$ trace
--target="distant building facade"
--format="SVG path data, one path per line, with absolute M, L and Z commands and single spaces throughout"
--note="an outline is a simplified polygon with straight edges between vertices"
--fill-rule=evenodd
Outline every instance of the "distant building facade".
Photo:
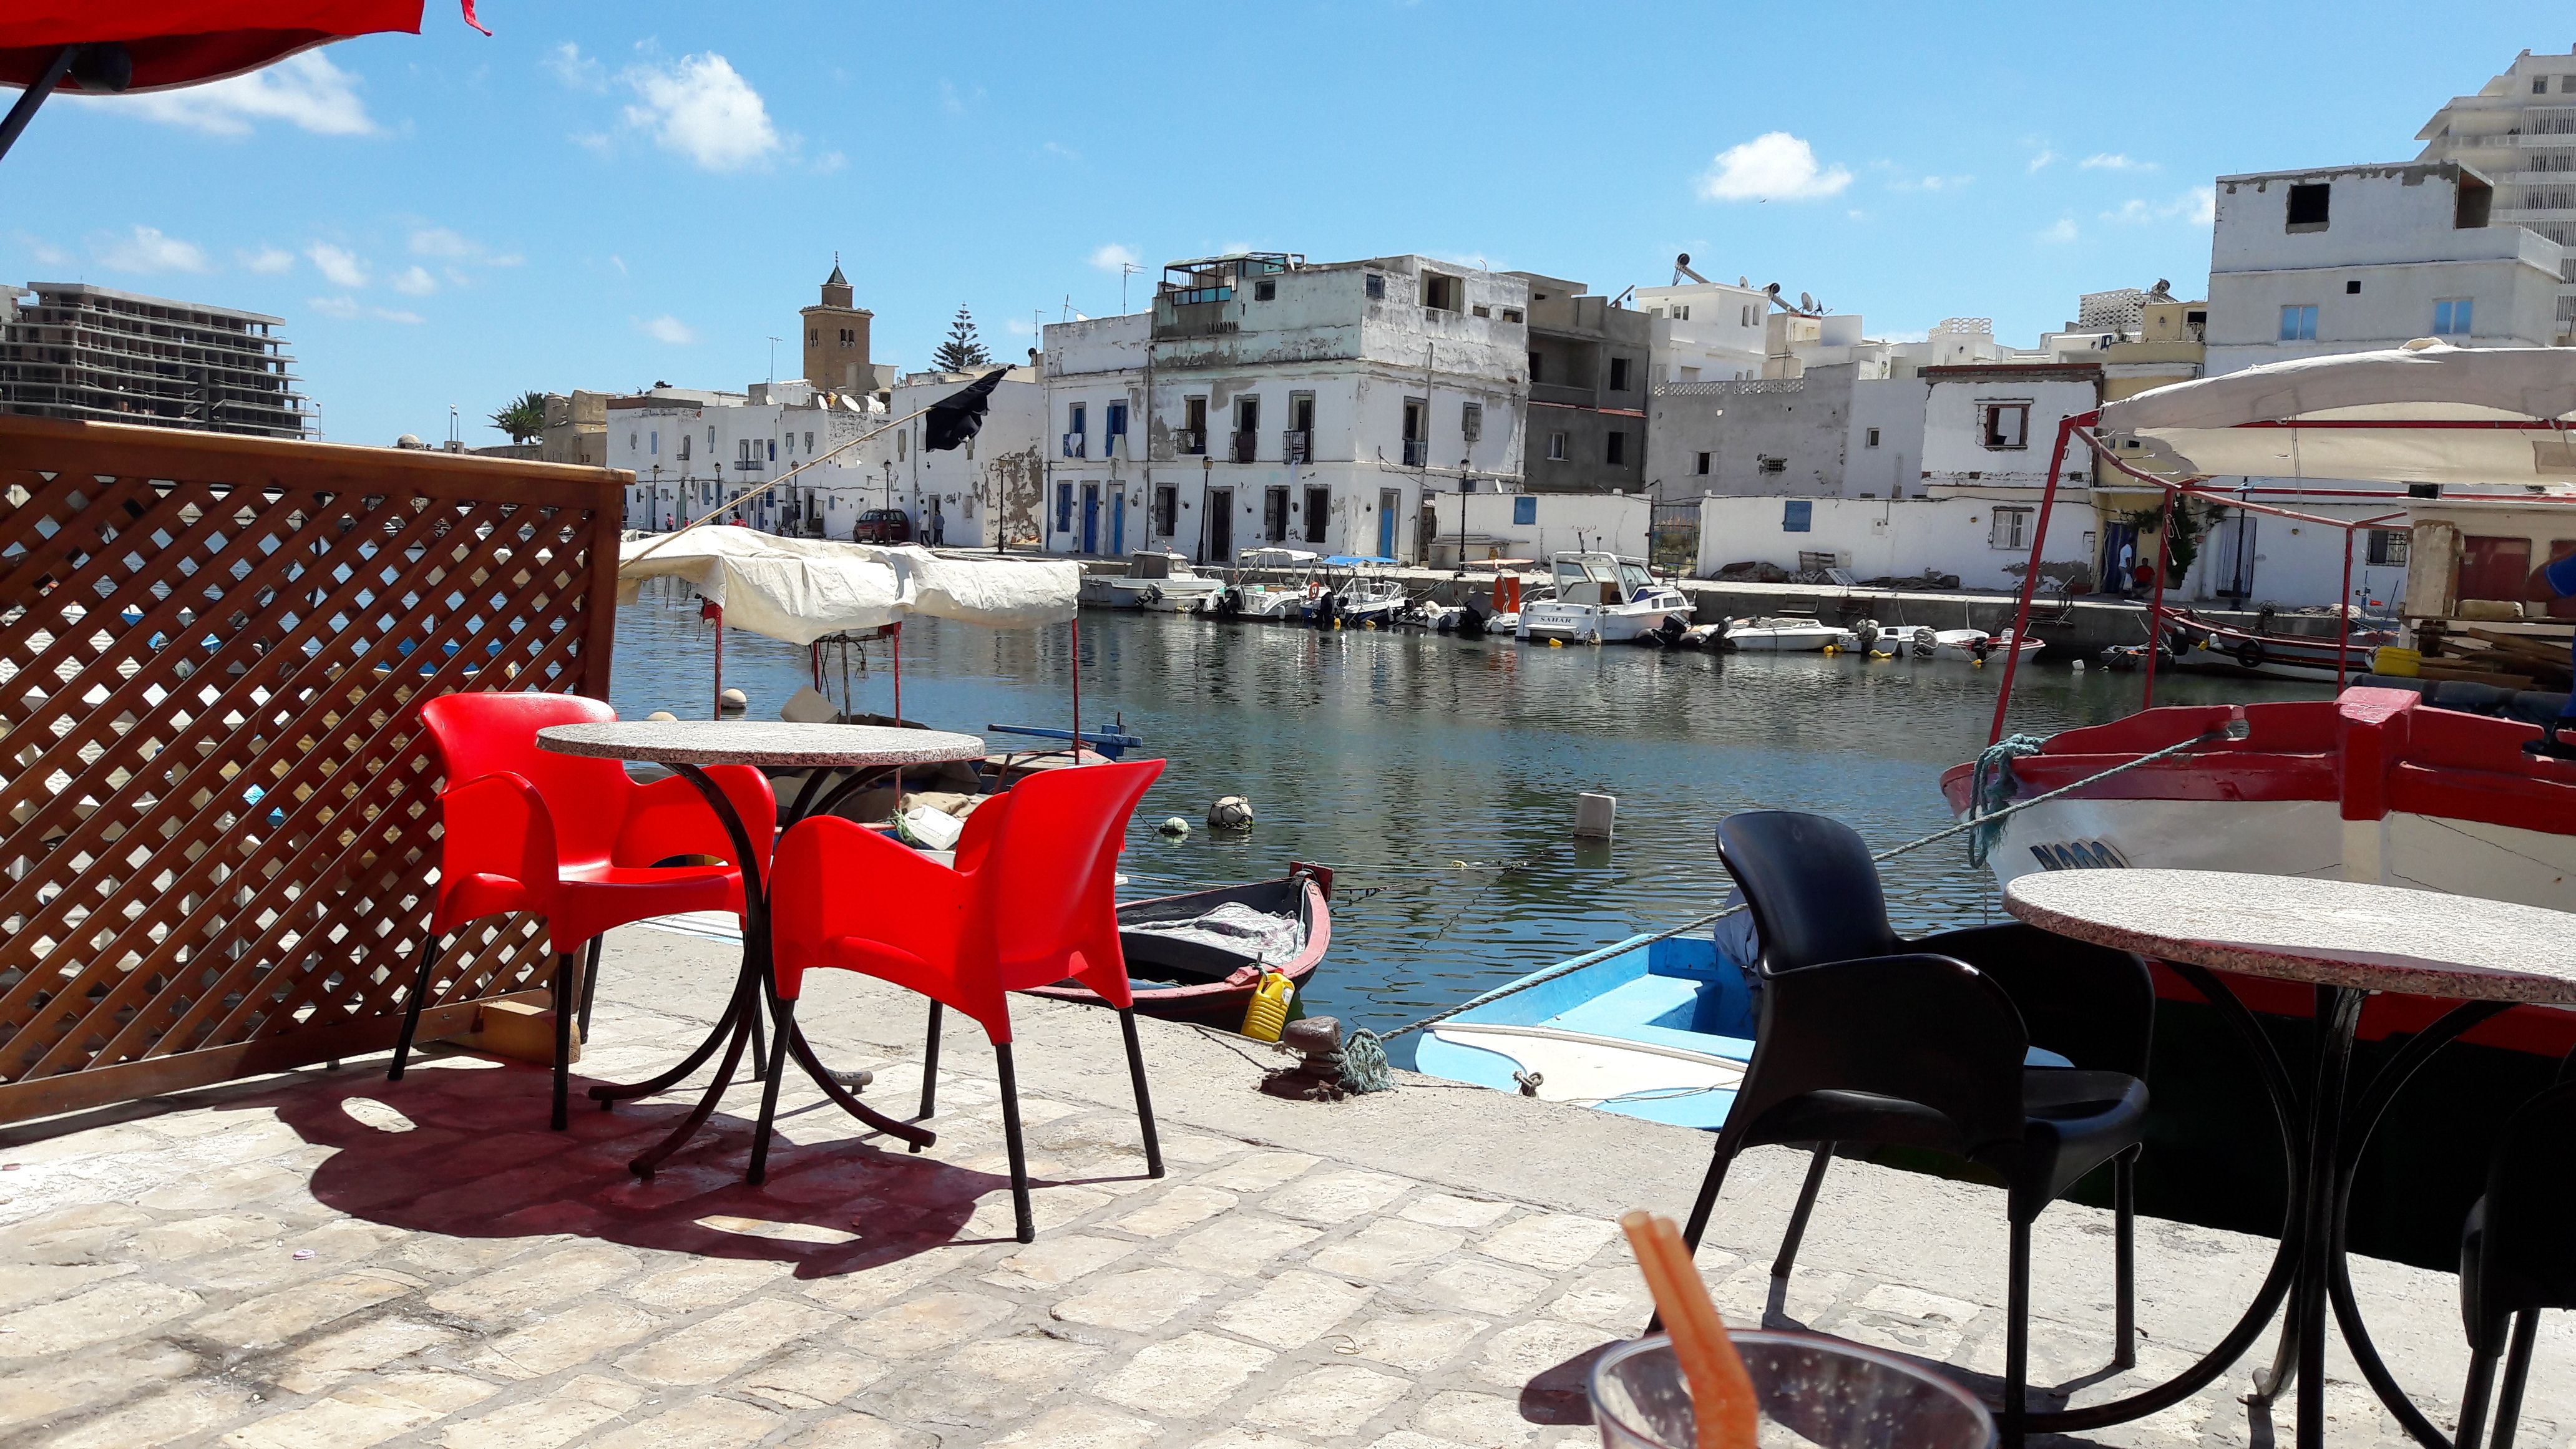
M 1610 298 L 1588 295 L 1585 284 L 1528 272 L 1517 272 L 1528 288 L 1524 488 L 1533 493 L 1641 491 L 1645 477 L 1655 338 L 1655 322 L 1646 312 L 1614 306 Z
M 120 292 L 79 283 L 33 283 L 25 288 L 0 288 L 0 413 L 181 428 L 277 438 L 304 438 L 312 425 L 305 398 L 298 390 L 280 318 L 206 304 Z
M 2476 95 L 2455 97 L 2434 114 L 2417 137 L 2426 143 L 2418 160 L 2455 162 L 2473 168 L 2494 186 L 2489 223 L 2524 226 L 2561 247 L 2576 249 L 2576 53 L 2535 55 L 2526 50 L 2501 74 L 2488 81 Z M 2556 341 L 2566 343 L 2576 331 L 2576 269 L 2563 269 L 2551 308 Z
M 1438 531 L 1424 497 L 1460 489 L 1462 479 L 1521 481 L 1530 291 L 1525 278 L 1408 255 L 1318 265 L 1288 253 L 1258 253 L 1169 263 L 1148 313 L 1047 325 L 1043 368 L 1050 432 L 1043 539 L 1050 552 L 1099 554 L 1164 548 L 1215 564 L 1263 543 L 1421 561 Z

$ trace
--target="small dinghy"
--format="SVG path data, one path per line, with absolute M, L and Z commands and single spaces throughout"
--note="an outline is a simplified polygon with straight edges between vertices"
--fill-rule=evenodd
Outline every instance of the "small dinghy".
M 1858 633 L 1809 618 L 1789 617 L 1756 618 L 1735 623 L 1725 633 L 1726 644 L 1741 652 L 1820 652 L 1829 648 L 1841 651 L 1858 650 L 1861 642 Z
M 2015 648 L 2011 630 L 1996 634 L 1972 628 L 1949 630 L 1917 630 L 1912 645 L 1915 656 L 1923 658 L 1981 663 L 1990 658 L 2000 659 Z M 2027 656 L 2045 648 L 2045 640 L 2027 637 L 2017 645 L 2021 654 Z
M 1264 973 L 1279 972 L 1301 989 L 1330 948 L 1330 869 L 1293 862 L 1286 876 L 1275 880 L 1132 902 L 1119 907 L 1120 943 L 1139 1014 L 1238 1029 Z M 1094 991 L 1069 981 L 1027 990 L 1032 995 L 1092 1005 L 1105 1005 Z
M 1416 1068 L 1427 1075 L 1673 1124 L 1713 1130 L 1722 1127 L 1754 1048 L 1755 1006 L 1742 969 L 1722 956 L 1708 936 L 1651 941 L 1640 935 L 1634 948 L 1467 1011 L 1432 1028 L 1417 1051 Z

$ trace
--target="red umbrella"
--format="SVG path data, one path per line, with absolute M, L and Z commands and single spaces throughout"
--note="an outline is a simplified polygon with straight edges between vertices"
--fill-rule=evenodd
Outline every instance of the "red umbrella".
M 419 33 L 424 0 L 113 0 L 11 0 L 0 12 L 0 86 L 22 87 L 25 92 L 0 123 L 0 156 L 5 153 L 47 95 L 57 89 L 96 94 L 176 88 L 237 76 L 330 41 L 388 31 Z M 461 0 L 464 20 L 480 31 L 473 0 Z

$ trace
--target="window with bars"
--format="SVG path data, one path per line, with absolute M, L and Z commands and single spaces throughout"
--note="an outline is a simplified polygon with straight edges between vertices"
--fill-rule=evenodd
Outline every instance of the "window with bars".
M 2390 567 L 2403 567 L 2407 565 L 2410 534 L 2406 529 L 2373 529 L 2368 531 L 2366 562 L 2371 566 Z

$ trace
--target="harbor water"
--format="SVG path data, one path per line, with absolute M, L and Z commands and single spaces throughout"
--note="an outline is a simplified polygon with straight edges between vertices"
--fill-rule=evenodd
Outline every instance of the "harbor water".
M 1130 898 L 1274 876 L 1301 860 L 1336 869 L 1333 949 L 1308 991 L 1307 1010 L 1384 1030 L 1561 959 L 1708 910 L 1726 889 L 1712 833 L 1721 815 L 1758 806 L 1812 810 L 1850 823 L 1881 850 L 1949 824 L 1937 777 L 1983 747 L 2003 667 L 1906 659 L 1668 652 L 1629 647 L 1549 648 L 1404 631 L 1336 631 L 1093 609 L 1078 621 L 1083 728 L 1120 722 L 1170 765 L 1135 816 L 1125 860 Z M 904 626 L 903 716 L 1008 744 L 990 725 L 1067 726 L 1072 713 L 1072 630 L 996 631 L 927 619 Z M 685 591 L 659 582 L 619 612 L 612 700 L 625 719 L 661 708 L 694 719 L 713 712 L 714 635 Z M 2000 919 L 1993 880 L 1951 839 L 1884 866 L 1891 914 L 1907 933 Z M 2024 665 L 2008 727 L 2038 733 L 2118 718 L 2139 706 L 2139 675 Z M 748 718 L 769 718 L 810 675 L 805 650 L 732 629 L 725 636 L 724 683 L 749 695 Z M 895 701 L 885 645 L 873 643 L 853 686 L 859 710 L 889 712 Z M 1618 797 L 1614 840 L 1573 840 L 1575 796 L 1589 790 Z M 2243 681 L 2160 679 L 2159 698 L 2175 704 L 2247 697 Z M 1204 821 L 1211 800 L 1247 796 L 1258 820 L 1248 832 L 1213 831 Z M 2320 696 L 2326 689 L 2261 684 L 2264 697 Z M 1177 840 L 1154 829 L 1174 815 L 1192 826 Z

